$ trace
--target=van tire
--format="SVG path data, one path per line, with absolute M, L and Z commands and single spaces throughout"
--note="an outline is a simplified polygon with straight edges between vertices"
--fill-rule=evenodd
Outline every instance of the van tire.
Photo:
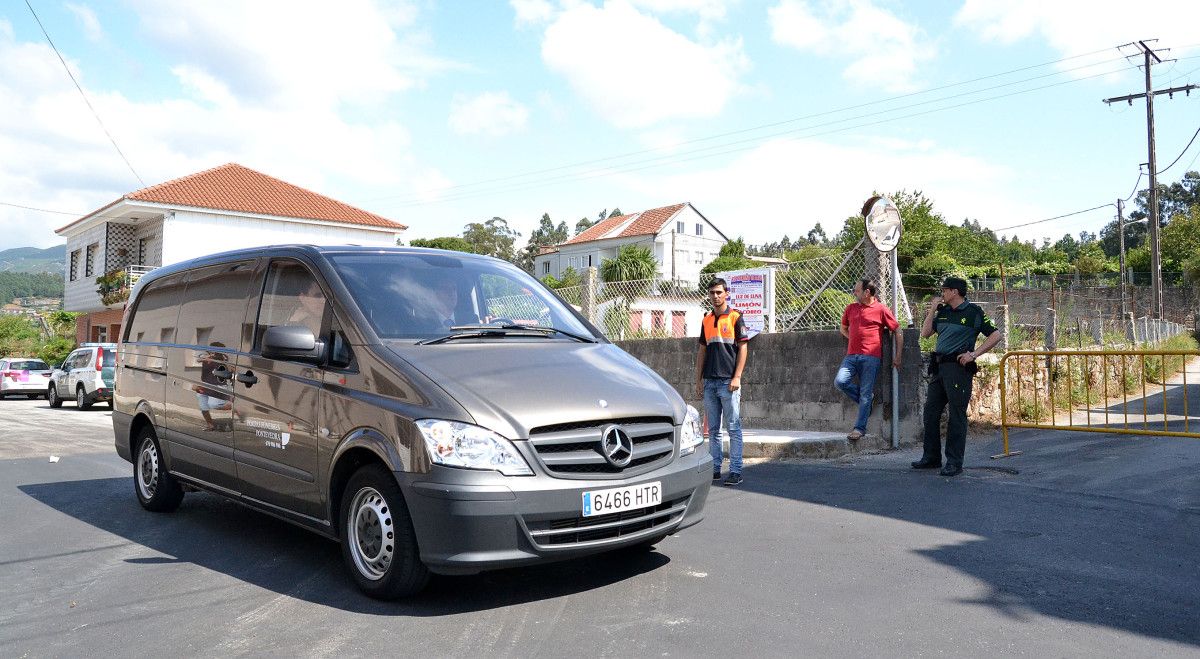
M 395 477 L 379 464 L 367 464 L 351 475 L 343 494 L 340 513 L 342 554 L 347 568 L 359 588 L 371 598 L 387 600 L 409 596 L 420 592 L 428 583 L 431 574 L 421 561 L 410 515 Z
M 82 384 L 77 386 L 76 397 L 77 409 L 81 410 L 88 410 L 92 404 L 91 400 Z
M 144 509 L 154 512 L 171 512 L 179 507 L 184 493 L 178 481 L 166 470 L 159 444 L 152 428 L 148 426 L 141 430 L 135 443 L 137 449 L 134 455 L 134 489 L 139 502 Z
M 48 403 L 51 408 L 61 408 L 63 401 L 59 396 L 55 385 L 50 385 L 47 390 L 47 399 Z

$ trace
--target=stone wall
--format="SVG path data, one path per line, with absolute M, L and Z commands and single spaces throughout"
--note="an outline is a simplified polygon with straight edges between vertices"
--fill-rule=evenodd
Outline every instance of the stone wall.
M 760 334 L 751 341 L 744 375 L 741 408 L 744 428 L 769 430 L 799 430 L 850 432 L 857 414 L 857 407 L 833 386 L 833 381 L 846 349 L 846 341 L 836 330 L 788 333 Z M 698 343 L 695 337 L 682 339 L 655 339 L 619 342 L 620 347 L 651 367 L 676 388 L 690 404 L 702 410 L 702 402 L 695 397 L 695 365 Z M 920 412 L 925 390 L 920 385 L 923 370 L 916 329 L 905 332 L 905 349 L 900 381 L 900 444 L 919 442 L 921 430 Z M 885 359 L 876 383 L 875 405 L 868 426 L 868 433 L 890 440 L 891 388 L 890 350 L 885 350 Z
M 1060 319 L 1093 318 L 1099 313 L 1107 320 L 1118 320 L 1121 316 L 1120 290 L 1113 287 L 1064 287 L 1055 291 L 1053 306 L 1058 310 Z M 1007 300 L 1013 318 L 1020 323 L 1043 323 L 1046 309 L 1051 307 L 1051 291 L 1047 289 L 1016 289 L 1008 291 Z M 1164 287 L 1164 313 L 1167 319 L 1181 323 L 1190 323 L 1195 313 L 1200 312 L 1200 290 L 1192 287 Z M 1149 287 L 1137 286 L 1127 286 L 1127 306 L 1129 311 L 1140 317 L 1148 314 L 1151 297 Z M 1004 304 L 1004 293 L 1000 291 L 969 291 L 968 298 L 983 305 L 990 314 L 996 305 Z

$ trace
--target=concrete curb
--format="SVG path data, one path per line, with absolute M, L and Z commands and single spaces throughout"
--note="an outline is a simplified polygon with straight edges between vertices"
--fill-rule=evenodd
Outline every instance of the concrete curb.
M 796 431 L 771 430 L 743 430 L 743 457 L 767 459 L 812 458 L 837 458 L 856 453 L 873 452 L 890 449 L 890 443 L 878 435 L 867 435 L 851 443 L 843 432 Z M 729 443 L 727 434 L 723 432 L 722 437 L 723 452 L 728 455 Z

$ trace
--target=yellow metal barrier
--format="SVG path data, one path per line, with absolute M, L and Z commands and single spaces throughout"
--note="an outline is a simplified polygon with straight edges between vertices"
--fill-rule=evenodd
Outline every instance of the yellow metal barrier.
M 1103 433 L 1200 438 L 1200 418 L 1191 418 L 1188 411 L 1187 361 L 1200 355 L 1196 350 L 1042 350 L 1009 351 L 1000 358 L 1000 410 L 1004 453 L 990 457 L 994 459 L 1021 454 L 1009 449 L 1009 428 L 1068 430 Z M 1172 428 L 1167 399 L 1168 387 L 1167 380 L 1175 374 L 1169 370 L 1177 359 L 1182 377 L 1182 430 Z M 1162 430 L 1157 429 L 1159 421 L 1150 421 L 1148 393 L 1162 393 Z M 1136 419 L 1130 424 L 1130 393 L 1137 394 L 1140 385 L 1142 416 L 1140 427 Z M 1083 411 L 1077 410 L 1073 366 L 1079 366 L 1082 385 Z M 1154 388 L 1162 391 L 1147 391 L 1147 357 L 1158 372 Z M 1120 397 L 1110 396 L 1110 361 L 1119 379 Z M 1093 403 L 1103 403 L 1103 426 L 1093 426 Z M 1066 382 L 1066 405 L 1056 404 L 1055 395 L 1061 380 Z M 1010 360 L 1015 366 L 1015 400 L 1010 400 L 1009 375 Z M 1022 402 L 1031 404 L 1033 422 L 1023 420 L 1028 410 Z M 1022 391 L 1031 388 L 1032 398 L 1022 400 Z M 1050 419 L 1050 423 L 1043 423 L 1043 402 Z M 1110 413 L 1110 404 L 1121 406 L 1119 414 Z M 1025 358 L 1030 362 L 1027 374 L 1020 368 Z M 1016 404 L 1015 415 L 1010 414 L 1010 404 Z M 1065 416 L 1066 424 L 1059 423 L 1059 416 Z M 1043 381 L 1043 391 L 1039 392 L 1039 380 Z M 1101 382 L 1094 384 L 1097 374 Z M 1027 376 L 1032 382 L 1022 382 Z M 1119 417 L 1115 424 L 1111 417 Z

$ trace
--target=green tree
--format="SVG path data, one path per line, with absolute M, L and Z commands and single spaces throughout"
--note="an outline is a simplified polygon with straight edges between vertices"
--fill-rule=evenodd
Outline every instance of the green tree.
M 21 315 L 6 315 L 0 317 L 0 356 L 26 356 L 34 354 L 39 343 L 40 335 L 37 328 L 28 317 Z
M 1093 240 L 1079 248 L 1074 263 L 1075 271 L 1082 276 L 1090 277 L 1106 271 L 1108 267 L 1108 261 L 1098 242 Z
M 1187 171 L 1179 181 L 1169 185 L 1158 183 L 1159 218 L 1161 223 L 1165 224 L 1170 218 L 1179 213 L 1187 213 L 1192 206 L 1200 205 L 1200 172 L 1194 171 Z M 1136 203 L 1138 209 L 1130 214 L 1131 219 L 1138 220 L 1148 217 L 1149 201 L 1149 188 L 1138 192 Z
M 1162 266 L 1164 271 L 1191 271 L 1200 258 L 1200 202 L 1185 212 L 1176 213 L 1162 230 L 1161 241 Z M 1200 281 L 1200 277 L 1190 276 L 1191 281 Z
M 549 288 L 553 289 L 568 288 L 582 285 L 582 279 L 580 274 L 572 267 L 568 266 L 561 274 L 561 278 L 556 278 L 552 275 L 547 275 L 542 278 L 542 282 Z
M 809 244 L 813 245 L 824 246 L 829 242 L 829 240 L 819 221 L 814 226 L 808 233 L 806 237 Z
M 570 237 L 568 228 L 564 220 L 555 226 L 548 213 L 544 213 L 540 220 L 538 228 L 531 232 L 529 240 L 526 246 L 522 251 L 518 258 L 517 264 L 528 272 L 532 273 L 535 259 L 540 252 L 542 248 L 559 245 L 567 241 Z
M 469 223 L 465 226 L 462 239 L 470 245 L 470 252 L 491 256 L 512 262 L 515 258 L 514 242 L 521 234 L 509 228 L 507 221 L 499 217 L 494 217 L 484 222 Z
M 605 282 L 623 282 L 649 280 L 654 278 L 658 268 L 658 263 L 650 249 L 641 245 L 627 245 L 619 250 L 615 258 L 603 260 L 599 269 L 601 277 Z
M 431 248 L 464 252 L 470 253 L 474 253 L 472 244 L 460 237 L 452 236 L 450 237 L 440 237 L 428 239 L 414 239 L 410 242 L 410 246 L 415 247 Z

